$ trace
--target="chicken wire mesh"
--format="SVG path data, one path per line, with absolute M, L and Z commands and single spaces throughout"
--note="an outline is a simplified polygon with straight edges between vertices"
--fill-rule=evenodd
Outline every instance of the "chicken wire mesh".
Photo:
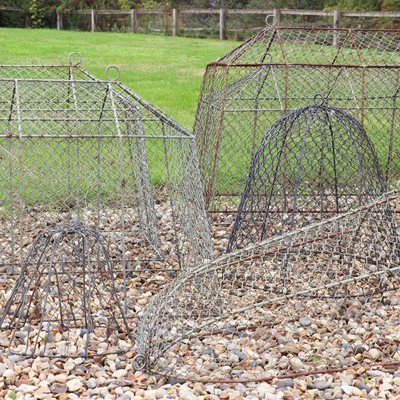
M 137 272 L 151 268 L 176 270 L 211 257 L 210 234 L 202 196 L 198 189 L 200 184 L 195 140 L 190 133 L 161 111 L 141 98 L 117 80 L 120 72 L 113 66 L 106 70 L 107 80 L 99 80 L 82 68 L 80 54 L 72 53 L 68 66 L 0 66 L 1 91 L 0 96 L 0 268 L 2 286 L 9 286 L 9 276 L 17 273 L 31 240 L 46 228 L 79 223 L 100 229 L 110 246 L 110 255 L 116 269 L 122 271 L 125 279 L 129 271 Z
M 381 368 L 398 365 L 400 361 L 399 332 L 400 283 L 399 272 L 400 253 L 399 228 L 399 191 L 394 191 L 365 206 L 225 255 L 191 270 L 185 271 L 153 298 L 144 312 L 138 328 L 134 368 L 145 368 L 155 373 L 173 376 L 183 379 L 213 382 L 254 381 L 299 374 L 315 374 L 346 369 L 356 366 Z
M 354 209 L 370 202 L 385 193 L 385 181 L 373 146 L 361 124 L 342 110 L 325 106 L 323 96 L 316 96 L 314 104 L 290 112 L 271 127 L 262 140 L 252 162 L 246 185 L 240 203 L 227 248 L 228 252 L 255 243 L 271 236 L 280 234 L 339 213 Z
M 315 96 L 321 93 L 327 106 L 339 109 L 359 122 L 372 142 L 388 188 L 392 189 L 400 174 L 400 138 L 397 127 L 399 123 L 398 101 L 400 84 L 399 64 L 400 32 L 393 30 L 376 30 L 311 28 L 268 26 L 226 55 L 208 65 L 204 76 L 194 128 L 199 147 L 199 159 L 204 180 L 204 190 L 207 209 L 211 212 L 236 213 L 247 180 L 249 168 L 262 139 L 275 123 L 294 110 L 311 105 Z M 224 214 L 217 214 L 222 220 Z
M 7 302 L 3 305 L 0 317 L 0 326 L 3 336 L 0 345 L 9 353 L 32 357 L 38 356 L 55 357 L 90 357 L 125 352 L 132 346 L 131 329 L 128 324 L 126 313 L 117 293 L 119 289 L 106 244 L 100 232 L 95 228 L 89 228 L 82 225 L 73 225 L 51 228 L 42 233 L 33 241 L 26 258 L 22 264 L 21 273 L 13 289 L 6 294 Z

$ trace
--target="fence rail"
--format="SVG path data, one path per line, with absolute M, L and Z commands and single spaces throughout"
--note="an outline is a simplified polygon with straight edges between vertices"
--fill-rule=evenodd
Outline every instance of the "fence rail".
M 127 20 L 124 23 L 126 30 L 133 32 L 139 32 L 141 27 L 140 18 L 144 16 L 155 16 L 164 21 L 163 28 L 153 30 L 163 31 L 177 36 L 186 30 L 201 30 L 201 27 L 190 27 L 186 21 L 185 26 L 181 26 L 183 18 L 202 15 L 214 16 L 216 20 L 216 30 L 219 34 L 219 39 L 227 39 L 229 32 L 244 30 L 239 28 L 227 28 L 227 21 L 229 17 L 248 16 L 273 16 L 277 24 L 282 23 L 282 19 L 288 16 L 305 18 L 312 17 L 318 17 L 325 18 L 325 26 L 340 28 L 345 18 L 357 18 L 360 19 L 352 22 L 359 25 L 365 23 L 365 19 L 379 18 L 386 19 L 400 19 L 400 12 L 359 12 L 331 10 L 332 11 L 316 10 L 274 9 L 171 9 L 167 10 L 157 9 L 106 10 L 92 10 L 82 10 L 70 11 L 67 13 L 57 13 L 56 26 L 58 30 L 64 29 L 64 19 L 73 15 L 78 16 L 87 17 L 89 30 L 95 32 L 98 28 L 98 19 L 102 16 L 109 16 L 117 18 L 123 17 Z M 0 12 L 5 11 L 18 11 L 22 12 L 22 10 L 14 7 L 0 7 Z M 253 27 L 248 30 L 257 28 Z

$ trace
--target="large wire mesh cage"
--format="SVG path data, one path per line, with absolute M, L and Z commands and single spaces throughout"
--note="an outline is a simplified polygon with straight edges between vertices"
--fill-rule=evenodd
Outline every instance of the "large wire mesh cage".
M 41 356 L 52 357 L 81 357 L 85 358 L 125 352 L 132 346 L 132 326 L 129 326 L 126 311 L 118 293 L 121 288 L 117 284 L 117 275 L 114 271 L 106 243 L 100 232 L 95 228 L 89 228 L 79 224 L 51 228 L 42 233 L 33 241 L 26 258 L 22 264 L 21 273 L 14 286 L 6 295 L 7 302 L 0 300 L 2 311 L 0 315 L 0 327 L 3 337 L 0 344 L 8 353 L 31 357 Z
M 227 250 L 230 251 L 303 226 L 317 220 L 321 220 L 336 214 L 354 209 L 370 202 L 384 193 L 386 184 L 373 146 L 361 124 L 340 109 L 325 106 L 322 96 L 316 96 L 315 104 L 291 111 L 271 127 L 262 140 L 254 156 L 231 234 Z
M 0 66 L 1 91 L 0 96 L 0 271 L 7 286 L 9 274 L 17 274 L 32 239 L 47 228 L 81 223 L 100 230 L 106 239 L 115 269 L 121 271 L 125 279 L 127 272 L 152 268 L 176 270 L 209 258 L 211 253 L 209 228 L 202 195 L 199 191 L 200 177 L 197 161 L 196 145 L 193 135 L 164 113 L 138 96 L 134 92 L 118 81 L 119 72 L 116 67 L 107 67 L 105 80 L 98 79 L 82 68 L 80 55 L 73 53 L 67 66 Z
M 400 365 L 399 328 L 400 281 L 399 192 L 394 191 L 365 206 L 224 255 L 210 262 L 184 272 L 155 296 L 145 310 L 139 326 L 136 346 L 138 354 L 134 361 L 135 368 L 146 368 L 154 372 L 184 379 L 212 382 L 253 381 L 305 374 L 309 376 L 354 368 L 381 368 Z
M 350 118 L 358 121 L 373 145 L 383 177 L 390 191 L 400 175 L 400 147 L 398 100 L 400 84 L 400 32 L 395 30 L 373 30 L 287 27 L 272 25 L 264 29 L 218 60 L 208 64 L 203 81 L 194 128 L 199 147 L 199 158 L 204 181 L 204 190 L 207 210 L 216 214 L 213 219 L 225 221 L 222 213 L 235 214 L 239 207 L 241 195 L 244 191 L 252 162 L 264 137 L 277 122 L 292 112 L 314 104 L 314 97 L 319 94 L 324 98 L 326 106 L 341 110 Z M 310 176 L 316 171 L 308 170 L 303 173 Z M 346 147 L 348 142 L 337 144 Z

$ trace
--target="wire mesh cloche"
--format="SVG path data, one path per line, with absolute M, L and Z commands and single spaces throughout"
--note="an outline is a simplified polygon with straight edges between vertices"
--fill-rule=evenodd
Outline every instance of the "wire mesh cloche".
M 27 256 L 22 265 L 21 273 L 14 287 L 7 295 L 8 299 L 2 310 L 0 317 L 0 329 L 4 337 L 2 345 L 8 352 L 25 356 L 70 357 L 87 357 L 103 354 L 119 353 L 127 351 L 132 345 L 131 331 L 126 318 L 126 312 L 117 294 L 121 289 L 115 282 L 116 274 L 113 270 L 111 260 L 103 237 L 97 229 L 77 225 L 52 228 L 40 234 L 31 245 Z
M 175 376 L 181 379 L 198 380 L 209 382 L 254 381 L 317 371 L 338 371 L 356 366 L 382 368 L 386 365 L 397 365 L 400 360 L 399 334 L 400 328 L 398 308 L 400 304 L 400 251 L 398 210 L 400 205 L 400 197 L 397 191 L 386 194 L 373 203 L 351 211 L 224 255 L 208 263 L 184 272 L 154 297 L 141 318 L 136 344 L 138 354 L 133 366 L 149 369 L 155 373 Z
M 74 53 L 70 57 L 70 64 L 62 66 L 0 66 L 1 91 L 0 96 L 0 247 L 2 254 L 0 261 L 0 272 L 17 273 L 31 238 L 50 226 L 69 225 L 79 222 L 99 229 L 110 244 L 110 254 L 116 267 L 125 273 L 140 264 L 143 269 L 162 262 L 165 268 L 178 269 L 211 257 L 209 228 L 202 195 L 198 190 L 200 182 L 194 136 L 164 113 L 141 98 L 117 80 L 120 71 L 115 67 L 107 67 L 105 80 L 98 79 L 82 68 L 80 55 Z
M 291 111 L 273 125 L 265 135 L 253 159 L 245 188 L 243 192 L 228 246 L 228 251 L 245 247 L 274 235 L 278 235 L 339 213 L 345 212 L 369 203 L 385 192 L 385 182 L 373 145 L 361 124 L 342 110 L 324 105 L 324 99 L 318 94 L 315 98 L 315 104 Z
M 325 98 L 325 105 L 339 109 L 359 122 L 373 144 L 388 190 L 393 189 L 400 176 L 400 136 L 397 128 L 400 124 L 399 102 L 400 86 L 400 30 L 371 30 L 268 26 L 221 58 L 208 64 L 203 80 L 194 129 L 199 145 L 199 158 L 204 181 L 204 191 L 208 210 L 222 217 L 223 213 L 236 213 L 241 195 L 245 187 L 251 163 L 262 139 L 275 123 L 291 112 L 313 104 L 313 98 L 318 92 Z

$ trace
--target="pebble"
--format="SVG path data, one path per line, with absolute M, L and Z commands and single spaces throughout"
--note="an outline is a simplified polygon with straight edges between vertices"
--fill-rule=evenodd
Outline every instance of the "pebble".
M 86 382 L 86 386 L 89 388 L 93 389 L 93 388 L 97 387 L 98 383 L 96 379 L 92 378 L 89 378 Z
M 300 317 L 299 323 L 303 326 L 305 327 L 311 325 L 312 322 L 310 318 L 306 316 L 301 318 Z
M 4 372 L 7 370 L 7 366 L 3 363 L 0 362 L 0 376 L 3 376 Z
M 162 388 L 159 388 L 155 390 L 155 397 L 158 399 L 162 399 L 168 397 L 168 393 L 166 389 Z
M 124 377 L 128 374 L 128 371 L 124 369 L 119 369 L 112 373 L 112 377 L 118 379 L 120 379 Z
M 66 374 L 60 373 L 62 374 L 59 374 L 55 375 L 55 379 L 54 377 L 55 382 L 61 383 L 65 383 L 67 381 L 68 377 Z
M 67 381 L 66 385 L 69 392 L 73 392 L 77 391 L 81 389 L 83 385 L 81 381 L 79 379 L 75 378 L 68 381 Z
M 331 387 L 331 382 L 328 381 L 324 379 L 315 379 L 313 383 L 315 388 L 320 390 L 324 390 Z
M 17 354 L 10 354 L 12 355 L 8 355 L 8 359 L 13 361 L 16 362 L 24 361 L 25 359 L 25 357 Z
M 293 369 L 293 370 L 297 371 L 303 369 L 305 367 L 303 362 L 298 357 L 294 357 L 289 360 L 290 364 Z
M 394 389 L 393 385 L 387 382 L 382 383 L 379 387 L 379 390 L 382 391 L 390 391 Z
M 241 361 L 245 360 L 249 357 L 246 354 L 241 351 L 237 349 L 234 349 L 233 352 L 239 359 Z
M 16 378 L 16 374 L 13 369 L 7 369 L 3 372 L 2 377 L 6 383 L 14 384 Z
M 376 360 L 380 359 L 382 355 L 381 351 L 380 351 L 377 349 L 373 348 L 368 351 L 368 355 L 371 359 L 375 361 Z
M 191 392 L 189 388 L 186 386 L 181 386 L 181 388 L 179 390 L 179 397 L 183 400 L 196 400 L 199 398 L 195 394 Z
M 195 382 L 193 386 L 193 392 L 198 395 L 199 395 L 204 393 L 206 389 L 204 385 L 198 382 Z
M 262 395 L 264 395 L 267 393 L 273 393 L 275 392 L 275 388 L 269 384 L 264 382 L 260 382 L 256 388 L 256 392 Z M 288 387 L 290 387 L 289 384 Z
M 37 387 L 33 385 L 22 384 L 16 389 L 18 392 L 27 393 L 33 393 L 37 391 Z
M 351 395 L 353 392 L 353 388 L 355 387 L 345 384 L 344 383 L 341 387 L 343 392 L 349 395 Z
M 72 371 L 75 367 L 75 363 L 74 362 L 71 358 L 67 360 L 64 364 L 64 369 L 68 371 Z
M 276 386 L 279 388 L 285 388 L 289 387 L 292 388 L 294 387 L 294 383 L 293 379 L 289 378 L 287 378 L 277 381 Z
M 355 384 L 355 388 L 356 387 L 361 390 L 365 390 L 367 394 L 372 390 L 372 388 L 363 382 L 359 381 L 358 380 Z
M 67 390 L 67 386 L 66 384 L 58 383 L 54 382 L 50 387 L 51 392 L 56 394 L 65 393 Z

